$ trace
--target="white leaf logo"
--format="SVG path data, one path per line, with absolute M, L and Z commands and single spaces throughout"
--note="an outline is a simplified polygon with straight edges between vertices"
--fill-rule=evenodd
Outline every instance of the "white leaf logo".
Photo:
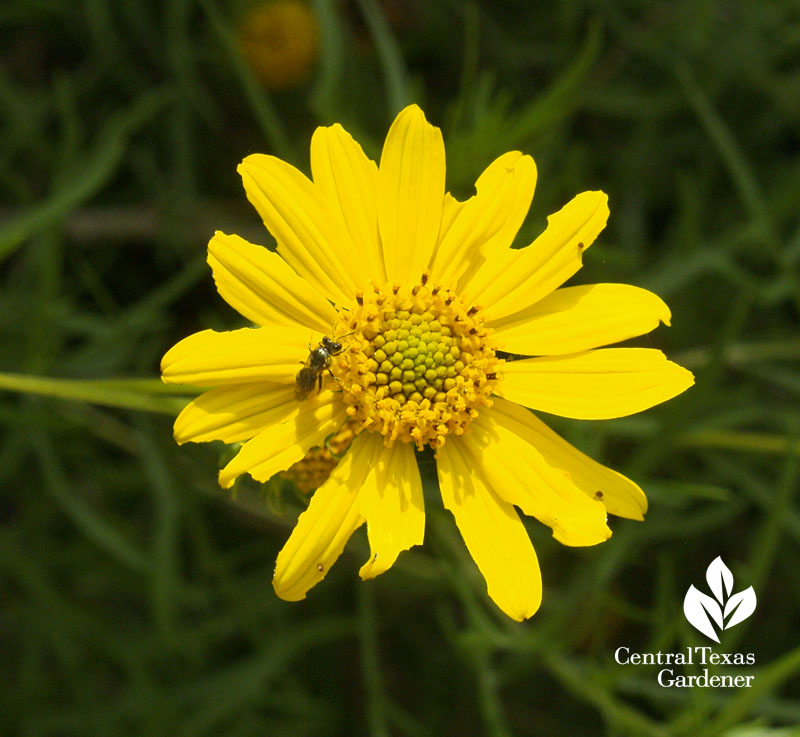
M 724 628 L 727 629 L 747 619 L 754 611 L 756 607 L 756 597 L 754 589 L 751 585 L 748 589 L 731 596 L 726 604 L 724 612 L 724 617 L 729 618 Z
M 689 623 L 705 635 L 716 642 L 720 642 L 718 631 L 728 629 L 745 620 L 753 613 L 756 607 L 756 595 L 752 586 L 731 596 L 733 585 L 733 575 L 719 556 L 709 566 L 706 572 L 706 579 L 714 598 L 703 593 L 691 585 L 684 598 L 684 613 Z
M 720 603 L 729 596 L 733 586 L 733 575 L 719 556 L 709 565 L 706 574 L 706 579 L 713 594 Z
M 708 637 L 716 642 L 720 642 L 711 620 L 715 621 L 719 629 L 723 629 L 723 613 L 716 600 L 701 592 L 691 585 L 684 599 L 684 612 L 687 619 L 693 626 Z

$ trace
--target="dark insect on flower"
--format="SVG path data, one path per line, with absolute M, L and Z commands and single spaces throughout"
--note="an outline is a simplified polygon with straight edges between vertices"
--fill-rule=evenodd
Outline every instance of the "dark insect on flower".
M 298 400 L 302 400 L 308 397 L 318 382 L 320 392 L 322 387 L 322 376 L 325 370 L 329 369 L 332 356 L 339 354 L 343 349 L 342 343 L 323 336 L 321 342 L 314 348 L 309 344 L 309 355 L 304 365 L 296 375 L 295 395 Z

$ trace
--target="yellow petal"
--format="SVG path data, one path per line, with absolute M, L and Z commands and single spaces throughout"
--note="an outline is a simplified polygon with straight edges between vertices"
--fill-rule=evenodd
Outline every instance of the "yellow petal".
M 471 433 L 463 438 L 464 447 L 468 449 L 475 463 L 480 463 L 483 475 L 500 498 L 519 507 L 526 514 L 532 516 L 552 528 L 554 537 L 562 543 L 571 546 L 590 546 L 604 541 L 612 535 L 606 523 L 606 509 L 602 503 L 589 497 L 576 486 L 566 469 L 554 466 L 547 462 L 530 438 L 524 426 L 508 416 L 487 408 L 471 423 Z
M 161 362 L 162 380 L 167 383 L 191 384 L 205 386 L 259 382 L 292 383 L 300 366 L 308 356 L 308 343 L 312 333 L 284 326 L 248 328 L 225 332 L 206 330 L 189 336 L 178 343 L 167 352 Z
M 243 445 L 240 451 L 219 473 L 219 483 L 224 488 L 230 488 L 240 474 L 249 473 L 256 481 L 267 481 L 276 473 L 285 470 L 302 458 L 309 448 L 322 445 L 327 436 L 337 431 L 346 420 L 345 407 L 341 399 L 341 393 L 324 392 L 297 403 L 296 407 L 283 423 L 269 426 Z
M 318 188 L 297 169 L 275 157 L 256 154 L 247 157 L 238 167 L 248 198 L 259 213 L 267 228 L 277 241 L 279 253 L 296 273 L 336 304 L 349 304 L 356 289 L 357 280 L 353 278 L 353 264 L 357 261 L 354 248 L 347 233 L 326 205 Z
M 318 290 L 296 274 L 281 257 L 261 246 L 252 244 L 236 235 L 227 235 L 218 231 L 209 243 L 208 258 L 219 293 L 238 312 L 258 325 L 276 324 L 310 328 L 325 334 L 329 333 L 337 312 Z
M 578 195 L 560 211 L 548 217 L 548 227 L 531 245 L 519 250 L 496 251 L 473 277 L 459 286 L 463 296 L 470 301 L 484 306 L 487 318 L 496 320 L 525 308 L 552 292 L 580 269 L 583 253 L 592 243 L 605 226 L 609 213 L 606 195 L 602 192 L 585 192 Z
M 368 470 L 371 453 L 361 454 L 361 437 L 358 437 L 328 479 L 314 494 L 307 509 L 301 514 L 291 535 L 278 556 L 273 581 L 275 592 L 281 598 L 288 601 L 298 601 L 304 599 L 308 591 L 326 576 L 328 571 L 341 554 L 347 541 L 353 533 L 364 521 L 359 510 L 359 489 Z
M 634 286 L 621 284 L 595 284 L 558 289 L 526 309 L 487 324 L 494 329 L 498 347 L 504 351 L 530 356 L 554 355 L 575 353 L 618 342 L 647 333 L 656 328 L 660 322 L 670 325 L 670 311 L 666 304 L 654 293 Z
M 417 281 L 429 262 L 440 230 L 445 189 L 445 153 L 440 129 L 427 123 L 422 109 L 412 104 L 399 113 L 387 134 L 380 162 L 378 196 L 378 220 L 388 280 L 402 284 Z
M 571 355 L 525 359 L 506 363 L 502 368 L 503 378 L 495 389 L 496 394 L 533 409 L 576 419 L 607 419 L 626 416 L 641 411 L 672 398 L 689 388 L 695 381 L 691 372 L 668 360 L 660 350 L 639 348 L 606 348 Z
M 188 404 L 175 420 L 174 435 L 178 443 L 220 440 L 226 443 L 235 443 L 251 438 L 272 424 L 283 422 L 297 407 L 293 386 L 282 384 L 249 383 L 240 385 L 226 386 L 208 390 Z
M 469 552 L 487 583 L 488 595 L 506 615 L 517 621 L 527 619 L 537 611 L 541 602 L 542 582 L 536 554 L 526 531 L 512 505 L 500 499 L 486 483 L 471 459 L 461 448 L 461 438 L 452 438 L 437 454 L 437 466 L 440 488 L 444 506 L 452 512 Z
M 470 264 L 475 262 L 479 256 L 478 249 L 483 249 L 484 257 L 490 257 L 495 251 L 509 247 L 528 211 L 536 183 L 536 168 L 532 158 L 517 152 L 510 152 L 498 158 L 484 172 L 476 183 L 476 195 L 466 202 L 436 248 L 431 267 L 431 277 L 434 282 L 450 286 L 454 285 Z
M 500 250 L 505 250 L 511 245 L 528 213 L 537 182 L 537 170 L 534 160 L 529 156 L 513 151 L 501 156 L 486 168 L 476 182 L 476 190 L 489 192 L 503 188 L 508 198 L 506 202 L 507 215 L 501 228 L 482 244 L 482 251 L 488 255 Z
M 458 215 L 469 200 L 463 202 L 456 199 L 448 192 L 444 196 L 442 216 L 439 234 L 437 238 L 437 245 L 443 241 L 446 236 L 449 229 Z
M 647 499 L 639 486 L 621 474 L 595 461 L 570 444 L 548 427 L 531 412 L 519 405 L 495 396 L 491 410 L 493 419 L 508 427 L 534 447 L 548 465 L 567 472 L 576 486 L 593 500 L 601 501 L 610 514 L 631 519 L 642 520 L 647 509 Z
M 370 579 L 388 570 L 394 563 L 400 552 L 423 542 L 425 518 L 421 479 L 412 445 L 397 442 L 390 448 L 384 447 L 382 436 L 376 433 L 363 433 L 365 446 L 370 443 L 372 451 L 370 471 L 361 489 L 360 502 L 361 516 L 366 519 L 371 556 L 358 572 L 362 579 Z
M 378 166 L 365 155 L 361 147 L 338 123 L 330 127 L 318 127 L 311 140 L 311 165 L 313 180 L 329 207 L 340 215 L 355 248 L 353 254 L 358 260 L 360 273 L 377 285 L 385 283 L 386 275 L 378 230 L 377 208 Z

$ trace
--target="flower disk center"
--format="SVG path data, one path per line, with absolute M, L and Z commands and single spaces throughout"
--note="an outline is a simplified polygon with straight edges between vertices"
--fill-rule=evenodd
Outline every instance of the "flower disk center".
M 481 310 L 466 306 L 460 298 L 449 290 L 427 286 L 427 275 L 420 283 L 409 289 L 396 286 L 386 289 L 375 287 L 373 293 L 356 295 L 356 303 L 351 309 L 340 312 L 334 335 L 353 335 L 346 341 L 347 349 L 335 358 L 332 371 L 341 384 L 348 413 L 358 429 L 382 433 L 388 446 L 396 440 L 415 443 L 421 450 L 426 444 L 435 449 L 443 445 L 448 434 L 462 435 L 480 407 L 491 405 L 490 396 L 501 360 L 495 357 L 490 329 L 484 326 Z

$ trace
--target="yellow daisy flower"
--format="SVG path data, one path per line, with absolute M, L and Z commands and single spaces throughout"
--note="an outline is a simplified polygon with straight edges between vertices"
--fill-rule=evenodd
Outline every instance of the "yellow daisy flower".
M 516 508 L 550 526 L 559 542 L 575 546 L 593 545 L 611 537 L 606 514 L 641 520 L 648 504 L 642 490 L 629 479 L 597 463 L 559 437 L 526 408 L 578 419 L 602 419 L 631 415 L 675 396 L 693 384 L 693 375 L 654 349 L 601 347 L 648 332 L 670 319 L 669 309 L 655 293 L 618 283 L 561 287 L 581 266 L 583 254 L 604 227 L 609 213 L 604 192 L 583 192 L 549 218 L 546 230 L 524 249 L 510 248 L 532 201 L 537 176 L 533 158 L 514 151 L 497 158 L 477 180 L 475 196 L 462 203 L 445 192 L 445 154 L 441 133 L 414 104 L 399 113 L 388 133 L 378 167 L 340 125 L 318 128 L 310 141 L 312 180 L 272 155 L 250 155 L 239 167 L 247 195 L 277 242 L 277 254 L 220 231 L 210 241 L 208 258 L 221 297 L 258 327 L 225 332 L 203 331 L 182 340 L 163 357 L 163 381 L 213 387 L 189 404 L 175 422 L 176 441 L 245 443 L 218 475 L 226 489 L 243 473 L 261 482 L 288 468 L 348 421 L 357 433 L 348 452 L 314 495 L 277 559 L 273 585 L 280 598 L 298 601 L 327 574 L 353 532 L 366 521 L 371 554 L 359 573 L 364 580 L 386 571 L 402 551 L 424 541 L 423 491 L 414 448 L 435 448 L 440 493 L 487 584 L 489 597 L 510 617 L 521 622 L 537 611 L 543 591 L 537 557 Z

